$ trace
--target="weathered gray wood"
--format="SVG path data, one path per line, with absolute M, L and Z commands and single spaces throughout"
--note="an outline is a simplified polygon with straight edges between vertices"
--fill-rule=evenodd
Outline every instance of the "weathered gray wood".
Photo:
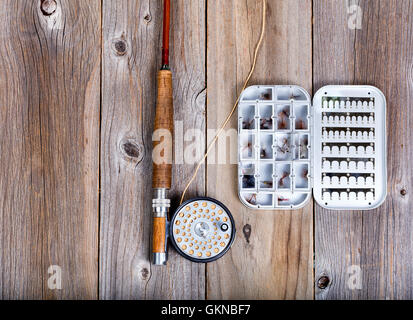
M 233 213 L 238 233 L 232 249 L 221 259 L 207 266 L 207 298 L 215 299 L 313 299 L 313 207 L 311 203 L 301 210 L 291 211 L 266 212 L 251 210 L 242 205 L 237 195 L 237 173 L 236 165 L 215 165 L 209 164 L 207 170 L 208 195 L 223 201 Z M 230 110 L 250 69 L 254 50 L 261 30 L 262 12 L 262 0 L 238 1 L 208 1 L 207 77 L 208 89 L 208 129 L 218 129 Z M 251 84 L 296 84 L 302 86 L 311 92 L 312 67 L 311 54 L 311 1 L 291 0 L 287 1 L 268 1 L 267 20 L 267 28 L 263 45 Z M 237 122 L 235 115 L 227 128 L 237 128 Z
M 44 7 L 42 12 L 39 1 L 10 1 L 0 1 L 0 203 L 0 299 L 97 299 L 98 271 L 98 219 L 99 121 L 100 64 L 100 1 L 94 0 L 86 1 L 58 0 L 56 8 Z M 48 286 L 48 268 L 52 265 L 60 266 L 62 273 L 61 290 L 50 290 Z
M 367 84 L 376 86 L 382 90 L 387 98 L 388 180 L 388 196 L 384 205 L 373 211 L 358 212 L 343 211 L 337 212 L 325 210 L 316 205 L 315 222 L 315 271 L 316 280 L 324 275 L 330 279 L 330 285 L 324 290 L 316 288 L 316 299 L 413 299 L 413 225 L 411 193 L 413 183 L 412 179 L 413 137 L 412 127 L 413 79 L 413 3 L 407 0 L 361 1 L 357 2 L 363 12 L 361 29 L 355 30 L 349 29 L 348 19 L 352 19 L 354 11 L 347 12 L 347 6 L 354 3 L 349 1 L 315 0 L 314 5 L 314 80 L 315 90 L 326 84 Z M 358 267 L 361 267 L 361 288 L 355 287 Z
M 192 263 L 179 256 L 172 248 L 169 252 L 170 258 L 167 267 L 155 267 L 150 264 L 151 209 L 152 133 L 155 114 L 156 86 L 156 76 L 161 62 L 160 53 L 162 26 L 162 1 L 104 0 L 103 5 L 103 53 L 101 157 L 101 194 L 100 297 L 104 299 L 191 299 L 205 298 L 205 266 Z M 183 121 L 183 127 L 176 126 L 177 132 L 191 128 L 205 129 L 204 89 L 205 85 L 205 1 L 172 1 L 171 51 L 174 93 L 175 121 Z M 171 193 L 175 208 L 185 183 L 193 171 L 193 165 L 175 165 L 173 175 L 174 189 Z M 202 170 L 190 191 L 189 196 L 204 192 L 204 178 Z
M 413 93 L 413 4 L 408 0 L 314 0 L 314 54 L 312 63 L 311 0 L 268 1 L 268 22 L 265 40 L 251 84 L 298 84 L 310 91 L 312 69 L 315 90 L 326 84 L 372 84 L 382 89 L 388 99 L 388 197 L 383 207 L 369 212 L 335 212 L 315 207 L 315 282 L 313 276 L 313 205 L 294 212 L 259 212 L 246 209 L 238 200 L 235 165 L 208 165 L 208 171 L 201 170 L 186 198 L 207 194 L 223 201 L 234 214 L 238 232 L 233 248 L 224 258 L 205 267 L 185 260 L 171 249 L 169 267 L 152 267 L 149 261 L 151 222 L 151 138 L 156 96 L 156 73 L 160 66 L 162 0 L 104 0 L 101 9 L 101 1 L 59 0 L 41 8 L 42 1 L 5 1 L 0 3 L 0 199 L 0 299 L 93 299 L 99 296 L 104 299 L 186 299 L 191 298 L 312 299 L 315 284 L 317 299 L 413 299 L 413 244 L 411 208 L 413 141 L 411 108 Z M 175 118 L 178 122 L 177 138 L 181 146 L 186 129 L 206 130 L 205 89 L 206 84 L 205 55 L 207 43 L 208 129 L 217 129 L 231 107 L 250 68 L 254 48 L 260 32 L 261 0 L 236 1 L 210 0 L 188 1 L 173 1 L 171 54 L 174 77 Z M 181 192 L 193 172 L 194 164 L 176 164 L 174 174 L 173 202 L 176 207 Z M 62 267 L 62 290 L 50 290 L 47 283 L 50 264 Z M 348 29 L 355 13 L 353 4 L 359 5 L 363 13 L 361 30 Z M 361 268 L 361 289 L 350 289 L 357 267 Z M 318 281 L 323 275 L 331 280 L 326 289 L 317 288 Z M 101 172 L 100 231 L 99 224 L 99 160 Z M 101 21 L 103 26 L 103 48 L 101 44 Z M 101 93 L 101 123 L 98 117 Z M 100 258 L 97 252 L 100 232 Z M 235 117 L 229 127 L 236 128 Z M 177 162 L 183 156 L 179 148 Z

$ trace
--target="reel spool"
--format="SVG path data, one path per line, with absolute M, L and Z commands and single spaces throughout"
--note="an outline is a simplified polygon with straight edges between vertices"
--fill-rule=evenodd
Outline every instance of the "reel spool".
M 185 202 L 176 210 L 170 222 L 170 228 L 169 232 L 172 244 L 178 252 L 184 257 L 194 262 L 205 263 L 215 261 L 224 255 L 230 248 L 234 240 L 236 231 L 234 221 L 231 213 L 223 204 L 214 199 L 206 197 L 199 197 Z

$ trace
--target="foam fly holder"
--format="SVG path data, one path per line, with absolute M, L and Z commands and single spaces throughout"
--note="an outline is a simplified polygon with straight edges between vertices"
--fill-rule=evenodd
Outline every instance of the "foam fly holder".
M 371 86 L 327 86 L 320 89 L 315 95 L 312 102 L 307 91 L 297 86 L 250 86 L 242 92 L 238 108 L 238 178 L 239 196 L 242 203 L 251 208 L 264 210 L 273 209 L 299 209 L 307 203 L 313 194 L 317 203 L 326 209 L 347 210 L 365 210 L 377 208 L 385 201 L 387 190 L 386 137 L 386 98 L 380 90 Z

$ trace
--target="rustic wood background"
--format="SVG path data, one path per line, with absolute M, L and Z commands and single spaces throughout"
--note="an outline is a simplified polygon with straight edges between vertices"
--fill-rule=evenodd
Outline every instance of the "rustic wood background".
M 151 137 L 156 95 L 156 73 L 160 66 L 162 0 L 0 0 L 0 299 L 403 299 L 413 299 L 413 212 L 410 194 L 413 190 L 413 115 L 413 1 L 406 0 L 268 0 L 267 30 L 252 84 L 298 84 L 312 93 L 327 84 L 369 84 L 379 87 L 387 97 L 388 177 L 389 186 L 387 201 L 379 209 L 367 212 L 326 211 L 313 202 L 300 211 L 258 212 L 246 209 L 237 199 L 236 166 L 207 164 L 201 171 L 187 196 L 208 195 L 222 200 L 234 214 L 238 232 L 234 246 L 224 258 L 208 265 L 190 263 L 171 249 L 168 267 L 154 267 L 149 263 L 151 211 Z M 175 117 L 178 133 L 192 128 L 217 129 L 229 111 L 249 70 L 261 25 L 261 0 L 174 0 L 172 5 L 171 48 L 174 89 Z M 173 200 L 177 203 L 181 191 L 193 172 L 195 165 L 177 164 L 174 169 Z M 47 285 L 50 265 L 61 266 L 63 288 L 52 291 Z M 360 283 L 354 288 L 354 274 L 359 274 Z M 237 128 L 234 118 L 229 127 Z M 192 141 L 179 141 L 188 146 Z

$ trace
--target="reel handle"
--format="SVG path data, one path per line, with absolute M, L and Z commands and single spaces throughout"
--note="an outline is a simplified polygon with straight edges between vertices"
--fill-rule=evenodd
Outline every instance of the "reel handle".
M 152 246 L 153 256 L 152 260 L 153 264 L 158 265 L 166 265 L 167 259 L 167 252 L 166 243 L 167 239 L 166 234 L 166 229 L 167 221 L 166 217 L 153 217 L 153 241 Z
M 170 206 L 170 200 L 166 198 L 167 189 L 155 189 L 154 196 L 152 201 L 153 215 L 152 245 L 152 260 L 153 264 L 158 265 L 166 265 L 167 259 L 167 234 L 168 224 L 167 219 Z
M 153 176 L 152 185 L 154 189 L 159 189 L 163 188 L 167 189 L 171 189 L 173 150 L 173 106 L 172 83 L 172 74 L 170 70 L 160 70 L 157 77 L 158 83 L 158 91 L 153 141 Z

